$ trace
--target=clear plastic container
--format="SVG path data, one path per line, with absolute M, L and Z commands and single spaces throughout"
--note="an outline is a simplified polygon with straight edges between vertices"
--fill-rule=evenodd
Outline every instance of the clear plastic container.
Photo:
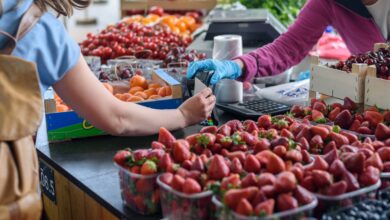
M 381 184 L 382 182 L 380 189 L 385 189 L 390 187 L 390 172 L 382 172 L 380 178 L 381 176 Z
M 376 190 L 381 186 L 381 182 L 380 179 L 377 183 L 368 187 L 362 188 L 358 190 L 337 196 L 328 196 L 315 193 L 313 193 L 318 199 L 318 205 L 315 210 L 315 215 L 320 217 L 323 213 L 335 211 L 341 208 L 349 206 L 357 203 L 367 199 L 374 199 L 376 194 Z
M 226 208 L 216 196 L 215 195 L 212 199 L 213 204 L 216 206 L 217 211 L 216 212 L 216 216 L 217 214 L 219 220 L 277 220 L 275 219 L 280 220 L 278 219 L 285 220 L 296 220 L 311 216 L 312 212 L 317 205 L 318 204 L 318 200 L 314 197 L 312 202 L 306 205 L 298 207 L 297 209 L 290 210 L 282 212 L 274 213 L 273 215 L 265 217 L 248 216 L 244 216 L 236 213 L 233 211 Z
M 196 220 L 203 219 L 201 220 L 213 219 L 213 208 L 211 200 L 212 198 L 212 191 L 207 191 L 196 194 L 190 195 L 179 192 L 173 189 L 169 186 L 164 183 L 157 177 L 157 182 L 160 187 L 161 193 L 162 208 L 163 214 L 164 219 L 175 220 Z
M 145 215 L 149 215 L 154 214 L 160 211 L 160 191 L 156 181 L 158 174 L 152 175 L 146 175 L 148 176 L 132 173 L 115 163 L 115 164 L 119 169 L 119 174 L 121 194 L 122 199 L 124 204 L 132 210 L 140 214 Z

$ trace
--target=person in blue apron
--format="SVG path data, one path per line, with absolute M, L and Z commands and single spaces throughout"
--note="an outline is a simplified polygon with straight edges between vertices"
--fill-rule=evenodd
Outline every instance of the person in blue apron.
M 123 102 L 117 99 L 109 92 L 104 87 L 94 75 L 89 68 L 81 54 L 79 46 L 69 35 L 60 21 L 56 18 L 57 14 L 45 12 L 38 22 L 23 38 L 18 41 L 12 55 L 16 56 L 35 63 L 40 79 L 40 88 L 42 94 L 51 86 L 65 102 L 81 116 L 97 127 L 111 134 L 125 136 L 147 135 L 157 133 L 160 127 L 165 127 L 170 130 L 182 128 L 203 121 L 211 112 L 215 103 L 215 97 L 210 89 L 206 89 L 182 104 L 178 109 L 170 110 L 157 110 L 141 106 L 133 103 Z M 88 6 L 90 0 L 0 0 L 0 30 L 14 35 L 21 19 L 26 10 L 34 3 L 45 11 L 51 8 L 57 13 L 64 16 L 70 16 L 74 8 L 84 8 Z M 8 39 L 0 34 L 0 49 L 4 48 Z

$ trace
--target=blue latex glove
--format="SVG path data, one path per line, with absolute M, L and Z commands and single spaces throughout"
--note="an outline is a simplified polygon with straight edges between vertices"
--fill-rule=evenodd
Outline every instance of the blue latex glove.
M 210 82 L 213 85 L 217 83 L 220 80 L 224 78 L 232 79 L 236 79 L 240 76 L 242 71 L 241 70 L 240 66 L 235 62 L 227 60 L 222 61 L 216 60 L 208 59 L 202 61 L 192 62 L 189 66 L 188 70 L 187 71 L 187 78 L 192 78 L 198 71 L 209 70 L 209 71 L 213 70 L 214 72 Z

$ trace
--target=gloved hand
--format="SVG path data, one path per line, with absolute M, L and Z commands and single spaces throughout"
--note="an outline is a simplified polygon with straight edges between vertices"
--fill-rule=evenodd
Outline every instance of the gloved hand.
M 239 65 L 235 62 L 227 60 L 222 61 L 216 60 L 209 59 L 201 61 L 193 62 L 189 65 L 189 67 L 187 71 L 187 78 L 192 78 L 198 71 L 209 70 L 213 70 L 214 72 L 210 82 L 213 85 L 223 78 L 236 79 L 240 76 L 242 71 Z

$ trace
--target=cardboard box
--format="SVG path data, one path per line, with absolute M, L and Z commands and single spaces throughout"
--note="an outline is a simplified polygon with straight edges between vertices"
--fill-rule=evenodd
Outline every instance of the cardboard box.
M 49 141 L 60 141 L 101 135 L 105 135 L 106 133 L 92 126 L 89 122 L 78 116 L 76 112 L 72 111 L 66 112 L 56 112 L 56 108 L 54 99 L 45 99 L 46 118 L 48 137 Z M 174 109 L 180 106 L 182 102 L 182 88 L 181 83 L 176 80 L 162 70 L 156 70 L 152 75 L 152 82 L 155 83 L 165 84 L 170 86 L 172 90 L 172 96 L 156 100 L 149 100 L 141 102 L 137 104 L 156 109 Z

